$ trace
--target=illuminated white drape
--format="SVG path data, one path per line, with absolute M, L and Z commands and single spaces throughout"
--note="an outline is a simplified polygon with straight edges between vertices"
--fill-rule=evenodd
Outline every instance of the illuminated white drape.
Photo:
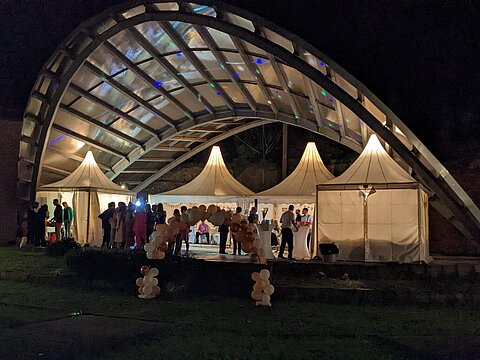
M 102 235 L 101 220 L 97 217 L 100 213 L 100 206 L 97 192 L 93 191 L 89 192 L 83 191 L 75 191 L 73 197 L 73 202 L 72 206 L 75 211 L 75 215 L 73 225 L 73 231 L 75 240 L 81 245 L 98 246 L 102 246 Z

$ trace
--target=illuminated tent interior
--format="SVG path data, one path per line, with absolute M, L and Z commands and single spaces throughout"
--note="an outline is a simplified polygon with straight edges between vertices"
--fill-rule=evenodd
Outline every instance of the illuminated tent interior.
M 219 146 L 213 146 L 208 160 L 205 166 L 198 176 L 188 183 L 170 191 L 150 196 L 150 203 L 162 203 L 172 205 L 176 205 L 183 204 L 187 205 L 202 204 L 213 204 L 233 209 L 237 206 L 245 207 L 252 199 L 248 199 L 254 195 L 254 193 L 234 178 L 225 165 Z
M 393 262 L 407 263 L 421 261 L 430 262 L 428 242 L 428 196 L 420 184 L 407 173 L 389 156 L 376 136 L 372 135 L 364 150 L 353 164 L 340 176 L 317 186 L 316 219 L 316 234 L 319 244 L 334 242 L 340 247 L 339 259 L 350 261 Z
M 128 203 L 136 193 L 124 189 L 107 178 L 98 166 L 91 151 L 88 151 L 83 161 L 78 168 L 65 178 L 57 182 L 42 186 L 37 193 L 37 201 L 42 204 L 47 203 L 49 207 L 50 216 L 53 217 L 54 208 L 52 207 L 53 199 L 58 198 L 61 204 L 65 200 L 72 208 L 74 212 L 74 220 L 72 226 L 73 236 L 80 245 L 101 246 L 102 242 L 102 235 L 101 222 L 98 216 L 103 210 L 107 209 L 108 203 L 113 201 L 117 204 L 121 201 Z

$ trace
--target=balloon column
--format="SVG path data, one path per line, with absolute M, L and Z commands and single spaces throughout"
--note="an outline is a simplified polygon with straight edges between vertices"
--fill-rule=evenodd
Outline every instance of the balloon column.
M 241 245 L 244 252 L 248 253 L 250 258 L 252 262 L 259 262 L 263 264 L 267 263 L 265 256 L 264 258 L 265 253 L 263 249 L 259 248 L 259 242 L 257 230 L 255 224 L 249 223 L 245 220 L 241 218 L 240 214 L 236 213 L 231 216 L 230 225 L 230 231 L 235 235 L 236 239 Z
M 155 230 L 152 234 L 152 239 L 149 243 L 145 244 L 144 248 L 147 253 L 147 259 L 156 259 L 161 260 L 165 258 L 165 252 L 167 251 L 168 247 L 167 243 L 172 241 L 175 233 L 175 225 L 169 224 L 171 225 L 162 224 L 157 225 Z M 177 228 L 177 234 L 178 232 L 178 226 Z
M 255 283 L 253 286 L 253 290 L 251 294 L 252 299 L 256 301 L 256 306 L 267 306 L 271 307 L 272 305 L 270 301 L 271 300 L 271 296 L 274 292 L 274 286 L 269 282 L 270 272 L 266 269 L 264 269 L 259 272 L 252 273 L 251 278 Z
M 147 299 L 154 298 L 160 293 L 160 288 L 158 285 L 158 279 L 155 277 L 158 276 L 159 272 L 157 268 L 151 268 L 148 266 L 142 266 L 140 270 L 141 274 L 145 277 L 138 277 L 135 284 L 139 287 L 138 291 L 139 293 L 138 297 L 143 299 Z

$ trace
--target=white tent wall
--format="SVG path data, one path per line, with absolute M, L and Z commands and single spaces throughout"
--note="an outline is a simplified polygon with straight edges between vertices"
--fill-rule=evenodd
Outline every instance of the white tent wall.
M 73 198 L 73 209 L 76 209 L 76 215 L 73 224 L 73 230 L 75 241 L 82 245 L 97 246 L 102 246 L 102 234 L 101 221 L 96 214 L 100 214 L 100 206 L 97 192 L 93 191 L 88 192 L 82 191 L 75 191 Z
M 360 190 L 319 190 L 317 198 L 317 233 L 319 243 L 337 243 L 340 249 L 339 259 L 348 261 L 397 262 L 403 263 L 423 261 L 429 262 L 427 221 L 428 207 L 428 196 L 423 190 L 416 188 L 410 189 L 381 189 L 367 198 L 367 214 L 365 218 L 364 197 Z
M 314 214 L 315 202 L 313 198 L 311 203 L 304 203 L 288 202 L 276 203 L 262 202 L 260 199 L 258 202 L 258 206 L 259 220 L 262 220 L 262 209 L 268 209 L 268 212 L 266 216 L 266 220 L 277 220 L 279 223 L 282 213 L 288 210 L 288 205 L 294 205 L 295 210 L 298 209 L 302 210 L 303 208 L 307 208 L 311 217 Z

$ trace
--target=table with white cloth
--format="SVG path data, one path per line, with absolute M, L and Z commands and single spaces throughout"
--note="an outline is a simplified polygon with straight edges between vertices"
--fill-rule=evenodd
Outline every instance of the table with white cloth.
M 257 250 L 257 252 L 260 248 L 264 250 L 264 257 L 269 260 L 275 259 L 271 246 L 271 230 L 269 226 L 269 230 L 265 230 L 261 228 L 263 227 L 257 225 L 257 229 L 258 237 L 256 240 L 257 245 L 256 243 Z
M 310 259 L 311 257 L 310 253 L 307 246 L 307 240 L 310 228 L 309 226 L 299 226 L 298 231 L 294 232 L 293 247 L 293 259 Z

